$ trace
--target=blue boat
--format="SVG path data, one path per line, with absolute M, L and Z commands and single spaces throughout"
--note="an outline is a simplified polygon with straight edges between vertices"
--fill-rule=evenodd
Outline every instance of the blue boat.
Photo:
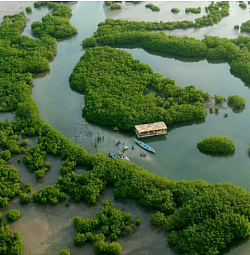
M 155 150 L 148 145 L 137 139 L 135 139 L 135 142 L 141 147 L 146 150 L 150 152 L 155 153 Z
M 109 152 L 109 157 L 113 158 L 114 159 L 118 158 L 117 157 L 114 153 Z
M 119 157 L 125 161 L 130 162 L 131 162 L 129 158 L 122 153 L 123 152 L 118 151 L 119 153 Z

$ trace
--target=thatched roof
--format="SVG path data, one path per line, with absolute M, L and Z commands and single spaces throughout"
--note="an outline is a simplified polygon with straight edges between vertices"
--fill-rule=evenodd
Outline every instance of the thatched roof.
M 135 128 L 139 133 L 150 131 L 155 131 L 165 129 L 167 129 L 167 127 L 165 123 L 163 122 L 155 122 L 157 123 L 152 123 L 140 125 L 136 125 Z

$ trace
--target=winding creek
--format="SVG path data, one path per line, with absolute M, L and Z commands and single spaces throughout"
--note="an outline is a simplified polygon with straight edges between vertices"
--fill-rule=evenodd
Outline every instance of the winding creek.
M 86 2 L 70 3 L 72 10 L 71 24 L 78 29 L 78 35 L 58 42 L 58 54 L 50 64 L 50 71 L 36 75 L 34 80 L 33 97 L 38 106 L 40 115 L 44 120 L 70 139 L 86 148 L 89 153 L 101 152 L 106 154 L 110 151 L 116 152 L 118 148 L 114 145 L 119 139 L 130 147 L 126 154 L 132 161 L 144 167 L 149 171 L 173 180 L 190 180 L 203 179 L 209 182 L 232 182 L 250 191 L 250 171 L 249 167 L 250 159 L 247 149 L 250 142 L 250 90 L 242 81 L 231 74 L 227 63 L 210 63 L 205 60 L 197 60 L 181 58 L 177 59 L 169 56 L 159 55 L 139 49 L 124 49 L 142 62 L 150 65 L 153 70 L 173 79 L 181 86 L 194 85 L 198 88 L 208 92 L 212 95 L 216 94 L 226 96 L 236 94 L 245 97 L 247 101 L 245 109 L 240 113 L 236 113 L 224 103 L 220 107 L 219 114 L 208 114 L 205 120 L 174 125 L 170 127 L 167 136 L 148 138 L 143 140 L 156 150 L 156 155 L 148 155 L 145 159 L 139 156 L 140 149 L 131 150 L 135 136 L 134 132 L 116 132 L 111 129 L 88 123 L 81 117 L 81 110 L 84 97 L 72 91 L 69 86 L 68 77 L 84 52 L 80 44 L 83 39 L 92 35 L 97 28 L 98 23 L 110 17 L 134 20 L 149 20 L 153 21 L 193 19 L 199 16 L 192 14 L 172 14 L 169 10 L 173 7 L 177 7 L 183 10 L 187 7 L 208 6 L 209 2 L 162 2 L 158 4 L 163 11 L 159 13 L 153 13 L 141 4 L 135 5 L 123 2 L 123 9 L 110 12 L 103 2 Z M 78 214 L 84 217 L 89 217 L 101 209 L 101 201 L 90 207 L 83 204 L 71 204 L 68 210 L 64 203 L 53 207 L 48 205 L 44 206 L 34 205 L 21 206 L 17 199 L 0 211 L 4 212 L 10 208 L 20 209 L 24 217 L 11 225 L 13 229 L 21 231 L 25 245 L 25 254 L 46 254 L 55 255 L 65 247 L 70 247 L 72 254 L 94 254 L 92 246 L 88 245 L 82 248 L 74 247 L 72 242 L 75 232 L 72 222 L 73 216 Z M 160 233 L 159 229 L 149 224 L 150 210 L 139 207 L 134 201 L 114 201 L 114 206 L 125 210 L 142 219 L 142 223 L 138 230 L 131 236 L 118 240 L 123 246 L 123 254 L 138 255 L 164 254 L 171 255 L 177 254 L 166 245 L 166 233 Z M 207 35 L 216 35 L 228 37 L 237 37 L 240 33 L 232 28 L 236 24 L 240 24 L 249 19 L 249 11 L 240 9 L 237 2 L 231 2 L 230 16 L 223 19 L 219 24 L 206 28 L 170 31 L 166 32 L 171 34 L 192 36 L 200 39 Z M 200 153 L 196 146 L 198 141 L 210 135 L 226 135 L 236 142 L 236 150 L 234 154 L 227 157 L 214 157 Z M 16 158 L 12 158 L 12 165 L 18 169 L 25 182 L 32 182 L 35 190 L 43 186 L 54 183 L 58 176 L 61 163 L 58 158 L 50 157 L 53 171 L 49 171 L 43 179 L 37 184 L 34 177 L 23 164 L 16 163 Z M 234 242 L 221 254 L 240 255 L 250 254 L 250 243 L 248 239 Z M 32 36 L 30 26 L 33 21 L 39 20 L 49 12 L 47 8 L 33 9 L 33 13 L 28 15 L 28 23 L 22 35 Z M 98 132 L 106 139 L 95 149 L 93 141 Z M 112 190 L 107 189 L 102 195 L 102 199 L 113 199 Z M 0 114 L 1 120 L 12 120 L 14 115 L 10 113 Z M 212 100 L 206 104 L 207 109 L 214 104 Z M 224 113 L 229 113 L 228 118 L 223 118 Z M 33 2 L 29 2 L 26 6 L 33 6 Z

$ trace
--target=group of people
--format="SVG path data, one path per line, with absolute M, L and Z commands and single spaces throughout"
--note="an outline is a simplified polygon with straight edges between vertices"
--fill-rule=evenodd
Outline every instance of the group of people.
M 97 137 L 95 137 L 94 145 L 96 149 L 97 148 L 97 144 L 103 141 L 104 141 L 104 136 L 101 136 L 99 132 L 97 130 Z M 92 142 L 91 143 L 92 145 Z

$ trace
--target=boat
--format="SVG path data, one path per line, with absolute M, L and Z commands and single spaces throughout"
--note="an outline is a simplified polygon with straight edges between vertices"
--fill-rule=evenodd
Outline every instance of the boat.
M 119 153 L 120 158 L 124 160 L 124 161 L 131 162 L 129 158 L 122 153 L 123 152 L 118 151 Z
M 118 157 L 113 153 L 109 152 L 109 157 L 115 159 Z
M 141 147 L 146 150 L 150 152 L 155 153 L 155 150 L 148 145 L 137 139 L 135 139 L 135 142 Z

